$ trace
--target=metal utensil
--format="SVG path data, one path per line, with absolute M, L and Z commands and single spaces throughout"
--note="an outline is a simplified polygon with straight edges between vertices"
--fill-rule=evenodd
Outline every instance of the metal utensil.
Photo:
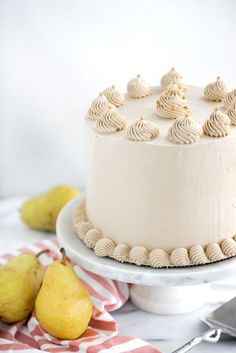
M 209 314 L 204 318 L 203 317 L 202 321 L 212 328 L 205 332 L 201 335 L 193 339 L 182 346 L 173 352 L 171 353 L 183 353 L 187 352 L 200 343 L 204 341 L 207 342 L 216 343 L 220 338 L 222 332 L 231 336 L 236 337 L 236 297 L 224 304 Z
M 210 342 L 214 343 L 218 341 L 220 337 L 221 333 L 221 330 L 219 329 L 211 329 L 205 332 L 201 335 L 192 339 L 192 340 L 188 342 L 181 347 L 174 351 L 173 353 L 183 353 L 187 352 L 193 348 L 200 343 L 204 341 L 206 342 Z

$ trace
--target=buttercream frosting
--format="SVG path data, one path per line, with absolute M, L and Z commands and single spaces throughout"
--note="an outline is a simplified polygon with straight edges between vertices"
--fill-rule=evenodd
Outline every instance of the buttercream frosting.
M 87 115 L 87 119 L 88 118 L 92 120 L 96 120 L 107 110 L 109 103 L 107 99 L 103 93 L 100 93 L 98 97 L 92 102 L 91 106 L 88 111 Z
M 231 122 L 229 117 L 218 109 L 219 108 L 215 108 L 213 112 L 211 114 L 209 118 L 205 123 L 203 127 L 203 130 L 206 135 L 213 137 L 223 137 L 228 135 L 230 131 L 230 124 Z
M 114 250 L 113 257 L 117 260 L 121 262 L 124 262 L 129 260 L 130 247 L 126 244 L 121 243 L 116 246 Z
M 93 225 L 89 222 L 85 222 L 81 221 L 79 222 L 74 224 L 75 230 L 76 230 L 76 234 L 78 235 L 80 239 L 84 240 L 84 238 L 86 234 L 89 230 L 93 229 Z
M 182 78 L 181 74 L 173 67 L 170 71 L 163 75 L 161 79 L 161 89 L 163 90 L 167 89 L 169 85 L 175 81 L 183 90 L 184 88 L 184 84 L 181 82 Z
M 106 238 L 101 238 L 96 244 L 94 248 L 95 254 L 100 257 L 110 256 L 112 254 L 115 247 L 115 243 L 110 239 Z
M 162 249 L 160 249 L 156 248 L 158 249 L 153 249 L 150 253 L 149 257 L 149 261 L 151 266 L 157 268 L 165 267 L 169 267 L 170 265 L 170 257 L 168 253 Z
M 221 248 L 225 256 L 235 256 L 236 254 L 236 244 L 235 240 L 234 240 L 231 238 L 227 238 L 223 240 L 221 244 Z
M 93 228 L 92 228 L 85 234 L 84 238 L 84 242 L 88 248 L 94 248 L 97 242 L 103 237 L 101 231 L 97 229 Z
M 225 108 L 229 108 L 230 106 L 236 98 L 236 89 L 235 89 L 231 91 L 226 94 L 223 101 Z
M 174 81 L 164 90 L 166 91 L 164 91 L 167 96 L 171 95 L 175 94 L 173 95 L 178 95 L 184 100 L 186 100 L 186 97 L 185 97 L 183 89 L 179 85 L 176 81 Z
M 236 97 L 235 99 L 230 106 L 227 111 L 227 113 L 231 121 L 232 126 L 233 125 L 236 125 Z
M 130 97 L 135 98 L 142 98 L 149 95 L 151 92 L 151 87 L 142 79 L 140 75 L 137 75 L 137 77 L 128 82 L 127 88 L 128 94 Z
M 139 266 L 146 263 L 148 258 L 148 251 L 145 247 L 141 246 L 135 246 L 131 249 L 130 253 L 130 257 L 131 261 L 135 263 L 135 264 Z
M 228 87 L 226 83 L 218 76 L 215 82 L 210 83 L 205 87 L 204 91 L 204 95 L 207 100 L 219 102 L 223 101 L 223 100 L 227 93 L 228 89 Z
M 103 92 L 104 95 L 110 103 L 117 107 L 123 106 L 125 98 L 124 94 L 118 91 L 114 85 L 113 86 L 106 89 Z
M 170 260 L 174 267 L 175 266 L 179 266 L 177 267 L 185 266 L 189 266 L 190 264 L 190 260 L 187 249 L 185 248 L 177 248 L 173 250 L 170 256 Z
M 145 121 L 143 117 L 140 117 L 136 122 L 127 128 L 126 132 L 126 136 L 129 140 L 134 141 L 149 141 L 154 139 L 158 137 L 160 131 L 158 126 L 150 121 L 146 120 Z
M 226 238 L 220 243 L 209 243 L 204 250 L 203 245 L 193 245 L 189 250 L 185 248 L 176 248 L 168 254 L 166 251 L 160 248 L 154 248 L 151 251 L 144 246 L 138 245 L 131 247 L 128 245 L 123 243 L 117 244 L 111 239 L 104 237 L 101 231 L 93 226 L 90 222 L 81 221 L 80 217 L 84 218 L 81 210 L 84 206 L 86 204 L 82 202 L 76 210 L 73 216 L 73 224 L 75 232 L 81 239 L 87 247 L 94 249 L 96 255 L 102 257 L 108 256 L 122 262 L 129 262 L 134 263 L 139 266 L 144 265 L 148 265 L 155 268 L 170 267 L 178 267 L 194 265 L 199 265 L 222 260 L 229 257 L 236 256 L 236 236 L 233 238 Z M 84 212 L 86 215 L 86 211 L 84 208 Z
M 173 90 L 167 90 L 162 93 L 160 97 L 156 102 L 157 115 L 162 118 L 169 119 L 175 119 L 180 117 L 184 117 L 186 113 L 186 108 L 185 110 L 186 103 L 185 96 L 180 96 L 177 91 Z
M 189 250 L 189 254 L 191 261 L 191 263 L 198 265 L 208 263 L 209 261 L 202 246 L 200 245 L 195 245 Z
M 219 244 L 217 243 L 212 243 L 208 244 L 205 251 L 206 251 L 206 254 L 209 260 L 215 262 L 215 261 L 219 261 L 226 258 L 226 257 L 223 253 Z
M 109 105 L 108 108 L 96 122 L 96 129 L 98 132 L 105 133 L 112 133 L 120 131 L 124 129 L 126 125 L 126 122 L 123 116 L 117 112 L 117 111 L 113 105 Z
M 191 144 L 196 142 L 199 140 L 203 133 L 202 127 L 193 120 L 191 116 L 190 117 L 188 113 L 186 113 L 184 117 L 181 117 L 177 119 L 173 122 L 173 125 L 169 128 L 168 135 L 169 140 L 174 143 L 183 144 Z

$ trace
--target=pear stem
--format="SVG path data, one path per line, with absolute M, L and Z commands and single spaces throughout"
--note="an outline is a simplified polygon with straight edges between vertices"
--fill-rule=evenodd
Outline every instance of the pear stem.
M 66 265 L 66 262 L 67 258 L 66 253 L 64 248 L 60 248 L 60 251 L 62 255 L 61 263 L 62 265 Z
M 43 254 L 45 253 L 49 253 L 51 251 L 49 249 L 45 249 L 36 254 L 36 256 L 37 258 Z

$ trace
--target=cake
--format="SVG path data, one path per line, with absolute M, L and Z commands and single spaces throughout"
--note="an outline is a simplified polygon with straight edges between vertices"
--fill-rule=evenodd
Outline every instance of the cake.
M 219 261 L 236 255 L 236 146 L 236 90 L 230 91 L 226 83 L 219 77 L 204 88 L 185 84 L 182 80 L 182 76 L 173 68 L 161 78 L 160 86 L 152 87 L 139 75 L 128 82 L 126 94 L 121 93 L 114 85 L 104 90 L 92 103 L 86 116 L 86 196 L 79 204 L 73 217 L 73 228 L 80 239 L 98 256 L 107 256 L 119 261 L 155 267 L 172 267 L 198 265 Z

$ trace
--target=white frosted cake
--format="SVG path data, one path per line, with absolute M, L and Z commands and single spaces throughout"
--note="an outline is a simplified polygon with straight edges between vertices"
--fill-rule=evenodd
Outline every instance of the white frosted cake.
M 73 221 L 75 231 L 81 240 L 99 256 L 109 256 L 119 261 L 159 267 L 198 265 L 221 260 L 236 255 L 236 243 L 234 239 L 236 232 L 236 125 L 236 90 L 230 91 L 225 83 L 219 77 L 204 88 L 184 84 L 180 75 L 174 68 L 161 79 L 161 87 L 150 87 L 139 75 L 128 83 L 126 95 L 122 94 L 113 86 L 105 90 L 93 101 L 86 118 L 87 140 L 87 176 L 86 199 L 78 205 Z

